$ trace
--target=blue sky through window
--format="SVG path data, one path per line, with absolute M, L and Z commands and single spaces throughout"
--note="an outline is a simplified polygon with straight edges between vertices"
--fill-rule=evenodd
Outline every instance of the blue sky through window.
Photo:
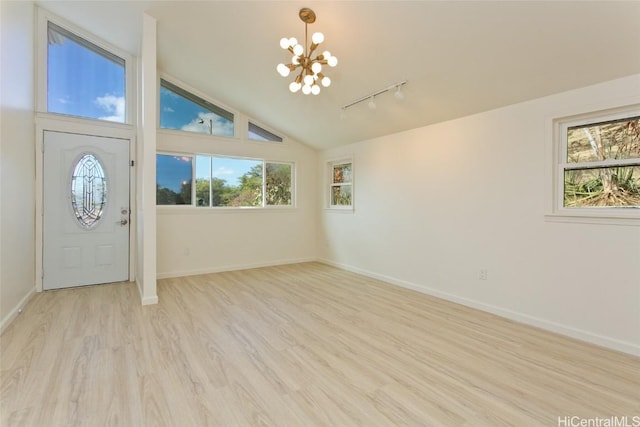
M 57 30 L 51 23 L 48 30 L 47 77 L 47 111 L 57 113 L 90 118 L 125 123 L 125 74 L 124 59 L 120 63 L 100 53 L 101 49 L 85 41 L 82 44 Z
M 157 154 L 156 159 L 156 167 L 157 183 L 160 187 L 164 187 L 176 192 L 180 192 L 183 183 L 190 183 L 192 179 L 192 157 L 188 156 L 170 155 Z
M 192 176 L 192 157 L 179 155 L 157 154 L 156 165 L 157 184 L 176 192 L 180 192 L 183 182 L 191 182 Z M 234 186 L 239 184 L 239 178 L 250 170 L 254 166 L 263 163 L 259 160 L 251 160 L 234 158 L 214 157 L 213 160 L 213 177 L 223 179 L 230 185 Z M 196 178 L 210 179 L 210 162 L 212 157 L 208 156 L 196 156 Z
M 239 184 L 239 178 L 251 170 L 255 165 L 262 164 L 262 160 L 254 160 L 234 158 L 217 157 L 213 157 L 212 171 L 214 178 L 219 178 L 225 180 L 228 185 L 234 186 Z M 212 157 L 208 156 L 196 156 L 196 178 L 210 179 L 210 161 Z
M 213 112 L 209 109 L 165 87 L 163 83 L 160 88 L 160 127 L 166 129 L 171 129 L 188 131 L 192 132 L 232 137 L 234 134 L 234 122 Z

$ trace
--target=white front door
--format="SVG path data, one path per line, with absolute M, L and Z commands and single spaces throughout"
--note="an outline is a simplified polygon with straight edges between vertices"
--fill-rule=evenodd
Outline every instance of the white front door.
M 43 286 L 45 290 L 129 280 L 129 140 L 47 131 L 44 135 L 43 208 Z

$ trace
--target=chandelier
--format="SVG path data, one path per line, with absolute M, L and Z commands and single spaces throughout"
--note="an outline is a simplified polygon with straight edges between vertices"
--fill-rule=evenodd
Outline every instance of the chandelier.
M 290 91 L 296 94 L 300 89 L 305 96 L 309 94 L 318 95 L 320 92 L 320 85 L 327 87 L 331 85 L 331 79 L 322 73 L 323 64 L 334 68 L 339 60 L 328 51 L 325 51 L 313 58 L 313 53 L 324 40 L 324 35 L 320 32 L 315 32 L 312 36 L 312 43 L 308 45 L 307 25 L 315 22 L 316 18 L 314 11 L 309 8 L 302 8 L 299 12 L 299 17 L 305 24 L 305 41 L 304 46 L 299 43 L 295 37 L 280 39 L 280 46 L 292 54 L 291 63 L 287 64 L 280 63 L 276 69 L 281 76 L 286 77 L 292 72 L 300 68 L 300 72 L 289 86 Z M 307 50 L 305 46 L 309 46 Z

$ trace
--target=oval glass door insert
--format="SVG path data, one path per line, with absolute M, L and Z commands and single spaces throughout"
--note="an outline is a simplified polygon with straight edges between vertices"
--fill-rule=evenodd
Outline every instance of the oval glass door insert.
M 74 165 L 71 180 L 71 202 L 73 210 L 77 220 L 82 227 L 87 228 L 95 227 L 101 218 L 106 206 L 107 198 L 107 183 L 103 166 L 95 155 L 89 153 L 82 156 Z

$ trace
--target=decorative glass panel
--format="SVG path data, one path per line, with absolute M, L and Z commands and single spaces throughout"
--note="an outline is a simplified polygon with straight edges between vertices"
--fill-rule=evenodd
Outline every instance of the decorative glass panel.
M 77 220 L 82 227 L 89 228 L 95 227 L 103 214 L 107 200 L 107 184 L 104 169 L 99 160 L 92 154 L 85 154 L 78 160 L 74 166 L 71 181 L 71 204 Z

